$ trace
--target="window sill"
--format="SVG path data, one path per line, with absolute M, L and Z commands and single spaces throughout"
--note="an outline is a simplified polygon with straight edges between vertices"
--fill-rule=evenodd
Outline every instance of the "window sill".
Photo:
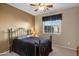
M 61 33 L 42 33 L 44 34 L 48 34 L 49 36 L 49 34 L 54 35 L 61 35 Z

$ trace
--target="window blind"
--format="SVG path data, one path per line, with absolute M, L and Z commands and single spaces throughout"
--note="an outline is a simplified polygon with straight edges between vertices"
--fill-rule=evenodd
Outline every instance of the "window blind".
M 62 14 L 55 14 L 57 15 L 46 16 L 42 18 L 42 20 L 43 22 L 48 21 L 53 21 L 58 20 L 62 20 Z

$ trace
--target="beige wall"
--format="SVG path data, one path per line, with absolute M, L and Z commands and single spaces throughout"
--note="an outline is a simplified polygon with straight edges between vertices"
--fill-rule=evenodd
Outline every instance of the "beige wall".
M 77 44 L 79 47 L 79 7 L 77 10 Z
M 79 12 L 79 7 L 76 7 L 72 8 L 61 10 L 54 12 L 52 12 L 40 15 L 35 16 L 35 28 L 38 33 L 39 31 L 39 36 L 46 38 L 49 38 L 49 34 L 43 34 L 42 20 L 43 15 L 44 16 L 47 16 L 61 13 L 63 14 L 63 18 L 61 28 L 62 34 L 58 35 L 53 34 L 52 37 L 53 35 L 53 41 L 52 42 L 58 45 L 60 45 L 68 48 L 75 49 L 76 49 L 77 45 L 78 45 L 77 42 L 79 35 L 78 37 L 79 32 L 78 34 L 79 31 L 78 30 L 79 28 L 77 28 L 77 25 L 79 27 L 78 24 L 79 20 L 79 16 L 78 18 Z
M 24 12 L 20 10 L 6 4 L 0 4 L 0 52 L 4 52 L 4 51 L 8 50 L 9 44 L 8 46 L 8 41 L 7 37 L 8 37 L 6 32 L 7 32 L 8 29 L 11 28 L 15 29 L 16 28 L 22 27 L 27 29 L 32 28 L 34 28 L 34 23 L 35 17 L 32 15 Z

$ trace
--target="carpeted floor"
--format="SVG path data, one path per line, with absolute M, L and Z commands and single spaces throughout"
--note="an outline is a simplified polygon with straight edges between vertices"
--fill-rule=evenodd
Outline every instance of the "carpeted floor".
M 57 46 L 53 46 L 53 51 L 48 55 L 51 56 L 76 56 L 76 51 L 67 49 Z M 5 54 L 0 55 L 1 56 L 20 56 L 16 53 L 12 52 L 10 53 L 8 52 Z

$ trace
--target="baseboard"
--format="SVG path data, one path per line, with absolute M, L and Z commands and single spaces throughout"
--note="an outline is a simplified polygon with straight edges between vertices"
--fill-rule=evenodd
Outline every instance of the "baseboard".
M 57 46 L 67 49 L 75 51 L 77 51 L 77 49 L 65 46 L 55 44 L 57 45 L 55 46 Z
M 1 55 L 5 54 L 9 52 L 9 51 L 9 50 L 2 53 L 0 53 L 0 55 Z

